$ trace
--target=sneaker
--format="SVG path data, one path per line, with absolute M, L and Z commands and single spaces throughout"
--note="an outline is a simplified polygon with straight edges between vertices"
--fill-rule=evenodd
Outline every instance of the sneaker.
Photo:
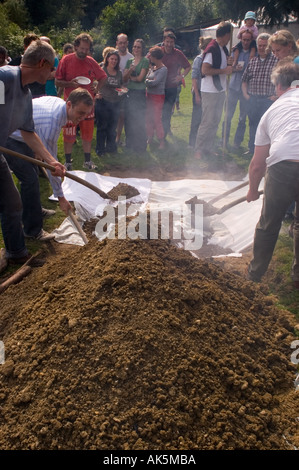
M 25 238 L 29 238 L 34 239 L 40 241 L 47 241 L 51 240 L 55 238 L 55 235 L 53 234 L 51 234 L 42 229 L 41 230 L 36 236 L 31 236 L 24 234 L 25 236 Z
M 89 162 L 84 162 L 83 164 L 83 168 L 85 169 L 92 170 L 97 169 L 97 166 L 91 161 L 87 161 Z
M 45 209 L 47 208 L 42 208 L 42 217 L 44 218 L 48 218 L 55 215 L 56 213 L 56 211 L 55 210 Z
M 64 165 L 67 171 L 72 171 L 72 163 L 65 163 L 65 165 Z

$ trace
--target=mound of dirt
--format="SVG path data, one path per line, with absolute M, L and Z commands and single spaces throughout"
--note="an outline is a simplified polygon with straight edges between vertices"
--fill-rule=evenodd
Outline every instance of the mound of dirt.
M 107 194 L 111 200 L 116 201 L 117 201 L 119 196 L 125 196 L 127 200 L 128 199 L 129 199 L 136 196 L 140 194 L 138 190 L 136 188 L 125 183 L 119 183 L 119 184 L 110 190 Z
M 72 249 L 49 259 L 43 267 L 34 269 L 30 276 L 1 294 L 0 338 L 5 344 L 6 360 L 0 367 L 0 449 L 14 449 L 136 450 L 293 449 L 298 443 L 298 402 L 294 386 L 296 371 L 290 360 L 293 337 L 292 316 L 275 308 L 270 298 L 265 296 L 253 283 L 244 280 L 161 240 L 108 240 L 101 242 L 93 239 L 86 246 Z

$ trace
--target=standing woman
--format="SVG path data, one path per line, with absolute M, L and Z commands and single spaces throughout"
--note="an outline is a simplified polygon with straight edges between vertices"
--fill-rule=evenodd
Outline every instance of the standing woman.
M 289 31 L 285 30 L 277 30 L 269 39 L 269 46 L 276 58 L 279 60 L 283 59 L 287 57 L 295 59 L 298 55 L 298 50 L 295 38 Z
M 165 85 L 168 71 L 166 66 L 163 64 L 162 59 L 164 54 L 162 48 L 158 46 L 153 46 L 149 52 L 149 59 L 153 66 L 150 70 L 145 81 L 147 89 L 146 106 L 146 127 L 148 140 L 148 144 L 150 144 L 154 136 L 155 131 L 160 144 L 158 149 L 163 149 L 165 145 L 164 136 L 164 130 L 162 122 L 162 111 L 165 98 Z
M 121 97 L 116 90 L 122 86 L 122 75 L 119 69 L 120 58 L 117 50 L 112 51 L 107 53 L 104 62 L 103 69 L 107 75 L 107 80 L 105 85 L 101 88 L 101 92 L 96 95 L 95 107 L 96 109 L 96 123 L 97 127 L 96 138 L 96 153 L 100 156 L 104 154 L 105 152 L 112 153 L 117 151 L 116 138 L 116 130 L 119 114 Z
M 146 102 L 146 88 L 145 81 L 149 66 L 149 61 L 145 56 L 145 47 L 143 39 L 136 39 L 134 42 L 132 52 L 134 57 L 128 60 L 124 71 L 123 78 L 124 82 L 127 82 L 128 94 L 125 104 L 125 123 L 126 147 L 138 152 L 145 152 L 147 145 L 147 140 L 145 124 Z
M 189 138 L 189 146 L 193 148 L 195 147 L 196 138 L 198 129 L 201 122 L 202 114 L 201 91 L 201 68 L 203 57 L 204 51 L 213 38 L 210 36 L 206 37 L 199 37 L 199 44 L 200 54 L 195 57 L 192 67 L 192 90 L 192 103 L 193 103 L 191 124 Z

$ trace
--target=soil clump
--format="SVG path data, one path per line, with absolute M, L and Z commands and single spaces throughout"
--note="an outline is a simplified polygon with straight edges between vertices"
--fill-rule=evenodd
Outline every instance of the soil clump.
M 110 190 L 107 194 L 111 200 L 116 201 L 117 201 L 119 196 L 125 196 L 127 200 L 140 194 L 138 190 L 136 188 L 125 183 L 119 183 L 119 184 Z
M 203 450 L 228 449 L 293 450 L 298 444 L 298 400 L 294 386 L 296 370 L 290 359 L 294 328 L 292 314 L 276 309 L 271 298 L 265 296 L 258 286 L 172 245 L 164 240 L 105 240 L 100 242 L 93 237 L 85 247 L 72 247 L 48 258 L 44 266 L 37 268 L 19 284 L 11 287 L 1 295 L 0 338 L 5 344 L 6 361 L 0 367 L 0 449 L 73 450 Z

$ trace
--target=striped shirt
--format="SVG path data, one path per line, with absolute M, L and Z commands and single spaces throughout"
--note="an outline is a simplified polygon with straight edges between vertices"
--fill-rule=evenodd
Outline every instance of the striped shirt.
M 265 96 L 269 97 L 275 94 L 275 88 L 271 81 L 271 76 L 272 70 L 279 60 L 271 53 L 266 56 L 266 59 L 261 59 L 258 55 L 250 60 L 246 68 L 242 77 L 242 82 L 246 82 L 248 85 L 247 91 L 249 95 L 254 95 Z
M 67 120 L 66 102 L 62 98 L 51 96 L 43 96 L 43 97 L 32 99 L 33 109 L 33 118 L 35 130 L 46 148 L 53 157 L 57 160 L 57 143 L 62 127 L 66 124 Z M 61 185 L 61 178 L 52 176 L 51 172 L 47 170 L 51 186 L 55 197 L 63 197 L 63 193 Z M 20 131 L 15 131 L 10 137 L 19 141 L 23 141 Z

